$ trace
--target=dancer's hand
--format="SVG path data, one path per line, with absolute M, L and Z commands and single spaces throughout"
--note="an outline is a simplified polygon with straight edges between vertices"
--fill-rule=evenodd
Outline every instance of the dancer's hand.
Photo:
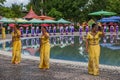
M 88 48 L 87 48 L 85 50 L 88 54 Z
M 11 43 L 10 46 L 10 48 L 13 47 L 13 43 Z
M 39 46 L 38 51 L 40 51 L 40 47 Z

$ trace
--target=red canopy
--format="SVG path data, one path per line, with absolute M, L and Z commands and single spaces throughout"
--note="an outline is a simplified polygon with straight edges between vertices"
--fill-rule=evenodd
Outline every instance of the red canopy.
M 32 25 L 33 24 L 21 24 L 18 26 L 24 27 L 28 27 Z
M 105 26 L 108 24 L 104 23 L 101 25 Z
M 37 18 L 39 16 L 37 15 L 36 15 L 32 8 L 32 6 L 28 14 L 22 18 L 32 19 L 33 18 Z
M 112 22 L 110 22 L 109 25 L 113 26 L 115 24 Z
M 40 26 L 42 26 L 47 27 L 51 25 L 47 24 L 40 24 Z
M 37 19 L 46 20 L 53 20 L 56 19 L 49 16 L 47 16 L 41 15 L 43 16 L 38 16 Z
M 13 28 L 13 27 L 16 25 L 12 23 L 8 25 L 10 26 L 9 27 Z
M 118 26 L 118 24 L 116 23 L 114 23 L 114 26 Z

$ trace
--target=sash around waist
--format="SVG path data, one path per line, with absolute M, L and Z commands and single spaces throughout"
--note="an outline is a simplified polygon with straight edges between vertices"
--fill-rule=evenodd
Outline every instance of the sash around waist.
M 49 41 L 48 41 L 46 42 L 42 42 L 41 45 L 51 44 L 50 43 Z
M 100 45 L 98 44 L 88 44 L 90 45 L 94 45 L 92 46 L 96 45 Z

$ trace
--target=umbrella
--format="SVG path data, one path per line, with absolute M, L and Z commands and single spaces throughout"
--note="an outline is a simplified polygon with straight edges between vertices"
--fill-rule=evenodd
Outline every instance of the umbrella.
M 108 19 L 104 20 L 106 19 L 100 19 L 102 20 L 98 20 L 98 22 L 120 22 L 118 20 L 114 20 Z
M 20 18 L 17 18 L 15 19 L 16 23 L 28 23 L 28 21 L 24 19 Z
M 88 25 L 90 26 L 94 23 L 96 22 L 92 19 L 88 21 Z
M 18 26 L 27 27 L 31 26 L 31 24 L 21 24 Z
M 87 14 L 90 15 L 99 15 L 97 16 L 102 15 L 106 16 L 107 14 L 107 16 L 110 15 L 114 15 L 118 14 L 114 12 L 110 12 L 101 10 L 101 11 L 94 12 L 92 13 Z
M 5 23 L 14 23 L 15 21 L 16 20 L 6 18 L 2 18 L 0 21 L 0 22 Z
M 108 24 L 104 23 L 101 25 L 105 26 Z
M 35 19 L 31 19 L 33 20 L 28 21 L 28 23 L 43 23 L 43 21 L 41 20 Z
M 110 19 L 119 20 L 120 20 L 120 16 L 114 16 L 110 17 Z
M 47 24 L 42 24 L 39 26 L 42 26 L 47 27 L 51 25 Z
M 41 15 L 43 16 L 39 16 L 35 18 L 43 20 L 49 20 L 47 19 L 52 20 L 56 19 L 49 16 Z
M 64 20 L 62 17 L 61 19 L 56 22 L 59 23 L 64 23 L 62 24 L 72 23 L 70 21 Z
M 118 24 L 116 23 L 114 23 L 114 26 L 118 26 Z
M 100 22 L 119 22 L 119 20 L 116 20 L 108 18 L 103 18 L 97 21 Z
M 115 25 L 113 24 L 115 23 L 111 22 L 107 25 Z
M 12 23 L 8 25 L 10 26 L 9 27 L 13 28 L 13 27 L 16 25 Z
M 52 20 L 44 20 L 43 23 L 58 23 L 56 21 Z

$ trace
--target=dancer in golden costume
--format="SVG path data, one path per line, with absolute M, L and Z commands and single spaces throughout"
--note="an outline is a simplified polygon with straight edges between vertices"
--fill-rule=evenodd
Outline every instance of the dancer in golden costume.
M 46 27 L 42 27 L 41 29 L 42 31 L 42 35 L 40 39 L 40 61 L 39 68 L 42 69 L 49 69 L 49 64 L 50 52 L 50 48 L 49 35 L 47 31 Z
M 6 39 L 6 36 L 5 29 L 6 28 L 2 27 L 2 39 Z
M 21 60 L 21 38 L 20 40 L 21 33 L 18 28 L 19 27 L 15 25 L 13 29 L 14 29 L 14 32 L 12 32 L 12 63 L 15 64 L 19 64 Z
M 92 28 L 91 32 L 88 33 L 86 39 L 86 50 L 88 51 L 89 55 L 88 69 L 88 73 L 94 75 L 99 75 L 99 64 L 100 50 L 100 44 L 99 46 L 100 37 L 104 36 L 104 34 L 103 30 L 98 30 L 98 28 L 97 24 L 93 24 L 92 27 Z

